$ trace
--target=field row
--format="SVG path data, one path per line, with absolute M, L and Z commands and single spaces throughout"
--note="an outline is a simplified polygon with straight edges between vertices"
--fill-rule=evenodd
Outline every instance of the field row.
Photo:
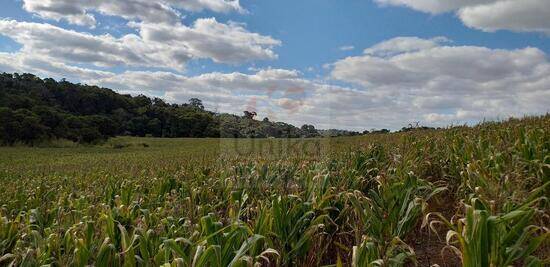
M 486 123 L 472 128 L 458 127 L 445 130 L 373 135 L 358 137 L 309 139 L 191 139 L 115 138 L 100 147 L 34 148 L 21 147 L 0 148 L 0 206 L 0 265 L 25 266 L 160 266 L 401 266 L 405 265 L 476 266 L 543 266 L 550 263 L 549 203 L 546 198 L 550 190 L 550 115 L 498 123 Z

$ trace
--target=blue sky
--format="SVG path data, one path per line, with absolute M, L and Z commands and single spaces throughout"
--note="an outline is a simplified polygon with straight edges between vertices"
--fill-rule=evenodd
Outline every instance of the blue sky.
M 297 124 L 312 123 L 321 128 L 343 128 L 352 129 L 389 128 L 396 129 L 413 122 L 437 126 L 465 123 L 548 112 L 550 90 L 548 54 L 550 50 L 550 4 L 545 0 L 492 0 L 467 1 L 463 4 L 448 0 L 355 0 L 343 1 L 329 0 L 279 1 L 165 0 L 156 2 L 139 0 L 102 4 L 98 1 L 80 0 L 58 0 L 51 3 L 37 0 L 5 1 L 0 12 L 0 72 L 32 72 L 44 77 L 67 78 L 71 81 L 102 85 L 123 92 L 158 96 L 174 102 L 183 102 L 192 97 L 200 97 L 209 107 L 219 111 L 237 113 L 245 109 L 255 109 L 260 115 Z

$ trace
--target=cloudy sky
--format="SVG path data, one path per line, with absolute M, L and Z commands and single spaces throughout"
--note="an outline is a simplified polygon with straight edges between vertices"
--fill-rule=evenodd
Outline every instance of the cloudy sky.
M 130 0 L 122 1 L 100 0 L 3 0 L 0 12 L 0 72 L 29 72 L 41 76 L 103 86 L 125 93 L 157 96 L 171 102 L 182 103 L 193 97 L 201 98 L 210 110 L 240 114 L 244 110 L 256 110 L 261 118 L 266 117 L 299 125 L 309 123 L 321 128 L 341 128 L 357 130 L 380 128 L 398 129 L 412 122 L 434 127 L 550 112 L 550 0 L 240 0 Z

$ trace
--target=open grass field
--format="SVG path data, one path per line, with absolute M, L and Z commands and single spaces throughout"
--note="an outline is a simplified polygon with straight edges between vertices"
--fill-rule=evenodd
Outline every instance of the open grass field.
M 53 148 L 0 147 L 0 266 L 263 266 L 401 266 L 438 264 L 442 266 L 544 266 L 550 264 L 549 196 L 550 188 L 550 115 L 496 123 L 487 123 L 471 128 L 461 127 L 437 131 L 421 131 L 342 138 L 322 139 L 166 139 L 118 137 L 101 146 Z

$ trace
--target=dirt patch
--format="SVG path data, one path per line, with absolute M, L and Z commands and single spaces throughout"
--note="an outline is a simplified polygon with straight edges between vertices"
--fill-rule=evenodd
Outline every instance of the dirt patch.
M 444 238 L 446 230 L 445 229 L 441 229 L 439 234 L 440 238 L 434 233 L 427 229 L 421 229 L 416 232 L 414 237 L 412 237 L 408 240 L 410 245 L 414 248 L 417 258 L 418 266 L 431 266 L 436 264 L 442 267 L 447 266 L 461 266 L 461 262 L 458 256 L 446 248 L 444 251 L 445 243 Z
M 434 232 L 427 227 L 421 230 L 421 223 L 419 223 L 413 233 L 407 237 L 406 242 L 413 247 L 417 257 L 418 266 L 431 266 L 436 264 L 442 267 L 447 266 L 452 267 L 457 266 L 461 266 L 461 260 L 457 255 L 448 249 L 444 249 L 446 245 L 445 240 L 445 235 L 448 230 L 447 227 L 438 224 L 434 226 L 438 233 Z M 457 212 L 458 205 L 452 193 L 444 192 L 444 193 L 432 199 L 429 204 L 429 212 L 439 212 L 449 219 Z

